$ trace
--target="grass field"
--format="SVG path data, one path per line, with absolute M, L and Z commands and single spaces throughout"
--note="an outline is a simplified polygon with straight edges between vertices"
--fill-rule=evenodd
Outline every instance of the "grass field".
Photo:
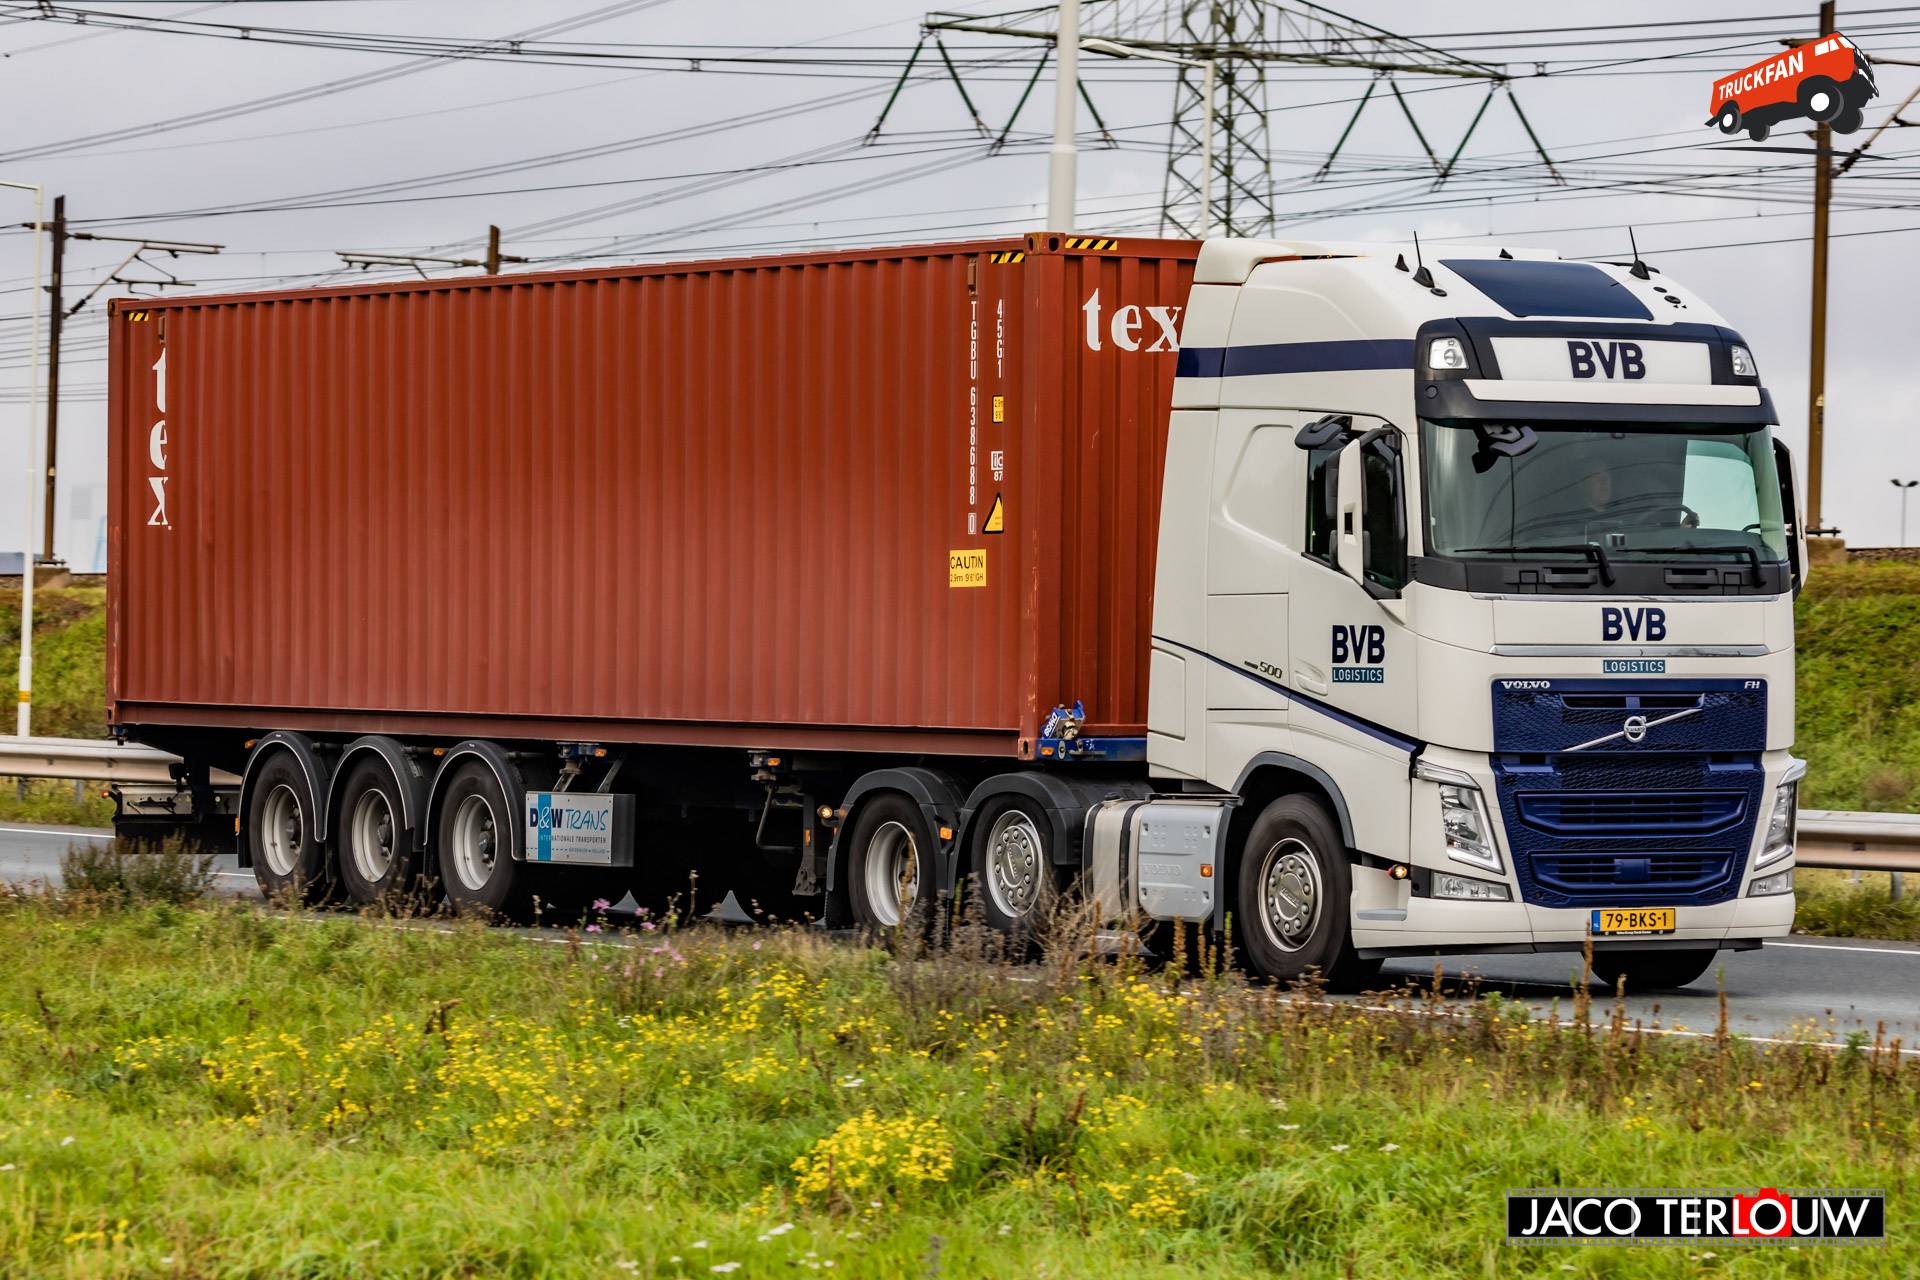
M 1 906 L 0 1273 L 27 1276 L 793 1276 L 946 1277 L 1907 1276 L 1913 1275 L 1920 1063 L 1865 1044 L 1844 1051 L 1571 1029 L 1496 1000 L 1375 1012 L 1099 961 L 1000 965 L 970 931 L 949 954 L 917 959 L 784 931 L 583 933 L 551 941 L 457 924 L 429 927 L 285 917 L 239 906 L 134 906 L 14 899 Z M 1502 1243 L 1502 1193 L 1513 1186 L 1884 1186 L 1893 1245 L 1865 1249 L 1515 1248 Z

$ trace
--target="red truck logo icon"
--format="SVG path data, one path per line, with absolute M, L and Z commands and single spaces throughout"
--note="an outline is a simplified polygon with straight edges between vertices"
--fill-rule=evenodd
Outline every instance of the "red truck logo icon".
M 1827 124 L 1837 133 L 1852 133 L 1861 127 L 1864 105 L 1878 94 L 1870 59 L 1849 38 L 1836 32 L 1762 60 L 1713 84 L 1708 123 L 1731 135 L 1744 128 L 1753 141 L 1764 140 L 1776 124 L 1799 117 Z

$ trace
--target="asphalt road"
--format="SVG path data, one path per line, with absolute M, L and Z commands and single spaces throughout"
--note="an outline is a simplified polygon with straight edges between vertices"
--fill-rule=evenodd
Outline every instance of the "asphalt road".
M 1883 1024 L 1887 1038 L 1901 1038 L 1909 1053 L 1920 1054 L 1920 944 L 1796 937 L 1769 943 L 1757 952 L 1722 952 L 1713 971 L 1685 990 L 1627 999 L 1627 1017 L 1675 1034 L 1711 1034 L 1718 1019 L 1718 981 L 1725 981 L 1731 1030 L 1748 1037 L 1774 1038 L 1815 1033 L 1817 1038 L 1837 1041 L 1858 1030 L 1872 1037 Z M 1482 990 L 1496 990 L 1543 1013 L 1556 1009 L 1565 1020 L 1573 1016 L 1572 980 L 1580 963 L 1578 955 L 1558 954 L 1455 957 L 1444 962 L 1448 988 L 1471 976 Z M 111 833 L 89 829 L 0 824 L 0 882 L 59 881 L 59 856 L 73 842 L 106 841 Z M 255 895 L 254 878 L 229 856 L 217 860 L 217 888 L 240 897 Z M 1423 984 L 1431 982 L 1433 960 L 1390 962 L 1383 975 L 1387 980 Z M 1596 989 L 1592 1019 L 1603 1024 L 1611 1014 L 1610 997 Z

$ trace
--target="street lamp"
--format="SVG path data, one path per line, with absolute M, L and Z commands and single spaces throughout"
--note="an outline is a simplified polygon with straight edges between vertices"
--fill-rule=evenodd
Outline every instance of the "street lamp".
M 1894 479 L 1890 481 L 1900 492 L 1901 507 L 1900 512 L 1900 528 L 1899 545 L 1903 547 L 1907 546 L 1907 502 L 1910 492 L 1916 485 L 1920 485 L 1920 480 L 1905 480 Z
M 1081 42 L 1080 49 L 1120 58 L 1137 57 L 1202 70 L 1204 107 L 1202 149 L 1202 181 L 1201 185 L 1202 211 L 1201 238 L 1209 238 L 1214 232 L 1212 191 L 1213 169 L 1213 146 L 1217 61 L 1212 59 L 1190 59 L 1157 50 L 1134 46 L 1102 38 L 1094 38 Z
M 0 181 L 0 186 L 34 193 L 34 264 L 30 311 L 30 387 L 28 403 L 28 457 L 34 469 L 29 485 L 26 503 L 27 533 L 22 545 L 21 631 L 16 732 L 22 738 L 30 735 L 31 717 L 32 651 L 34 608 L 34 546 L 39 530 L 37 500 L 40 493 L 38 426 L 42 416 L 40 372 L 41 306 L 45 291 L 42 279 L 44 231 L 44 188 L 40 185 Z

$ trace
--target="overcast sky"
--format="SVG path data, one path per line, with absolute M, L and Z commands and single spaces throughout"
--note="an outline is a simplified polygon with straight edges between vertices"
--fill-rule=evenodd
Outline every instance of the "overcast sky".
M 627 0 L 330 0 L 202 4 L 97 0 L 97 11 L 207 23 L 444 38 L 500 38 L 546 28 L 593 64 L 554 65 L 530 56 L 462 60 L 226 38 L 19 20 L 35 6 L 0 0 L 0 180 L 46 184 L 91 231 L 223 244 L 217 258 L 149 259 L 208 290 L 343 280 L 337 249 L 475 256 L 489 222 L 506 227 L 506 252 L 568 263 L 984 235 L 1043 226 L 1051 84 L 1042 81 L 998 155 L 970 131 L 966 106 L 929 51 L 873 147 L 858 147 L 919 34 L 920 5 L 894 0 Z M 1645 259 L 1702 294 L 1751 339 L 1790 443 L 1803 447 L 1807 394 L 1810 156 L 1732 147 L 1703 125 L 1711 82 L 1814 30 L 1777 3 L 1689 4 L 1620 0 L 1601 7 L 1499 2 L 1414 5 L 1348 0 L 1354 15 L 1520 74 L 1514 92 L 1568 181 L 1553 185 L 1507 102 L 1494 100 L 1466 149 L 1462 175 L 1436 190 L 1418 139 L 1384 91 L 1368 105 L 1328 180 L 1310 181 L 1368 83 L 1367 71 L 1276 66 L 1265 91 L 1283 236 L 1465 238 L 1624 258 L 1630 221 Z M 1920 132 L 1891 129 L 1838 185 L 1835 212 L 1830 314 L 1826 515 L 1855 546 L 1894 543 L 1900 502 L 1890 477 L 1920 478 Z M 1122 147 L 1104 149 L 1090 136 L 1080 166 L 1081 230 L 1157 231 L 1174 68 L 1088 57 L 1089 94 Z M 128 289 L 111 285 L 69 324 L 57 550 L 79 568 L 99 567 L 104 555 L 104 298 Z M 17 547 L 25 533 L 27 349 L 32 237 L 0 233 L 0 547 Z M 957 34 L 948 43 L 981 115 L 999 129 L 1031 73 L 1036 45 Z M 1448 155 L 1487 95 L 1478 83 L 1405 74 L 1397 79 L 1434 150 Z M 1842 6 L 1840 27 L 1882 58 L 1920 59 L 1920 6 Z M 103 241 L 70 246 L 68 305 L 107 275 L 130 246 Z M 1160 34 L 1163 5 L 1117 0 L 1088 7 L 1091 27 Z M 1920 84 L 1920 68 L 1883 65 L 1869 132 Z M 282 204 L 297 196 L 333 207 L 161 218 L 177 211 Z M 0 188 L 0 225 L 30 218 L 31 197 Z M 1668 27 L 1677 11 L 1719 26 Z M 158 280 L 160 271 L 136 262 L 123 275 Z M 1807 146 L 1791 129 L 1769 146 Z M 1604 10 L 1605 30 L 1573 30 Z M 757 63 L 715 61 L 761 49 Z

